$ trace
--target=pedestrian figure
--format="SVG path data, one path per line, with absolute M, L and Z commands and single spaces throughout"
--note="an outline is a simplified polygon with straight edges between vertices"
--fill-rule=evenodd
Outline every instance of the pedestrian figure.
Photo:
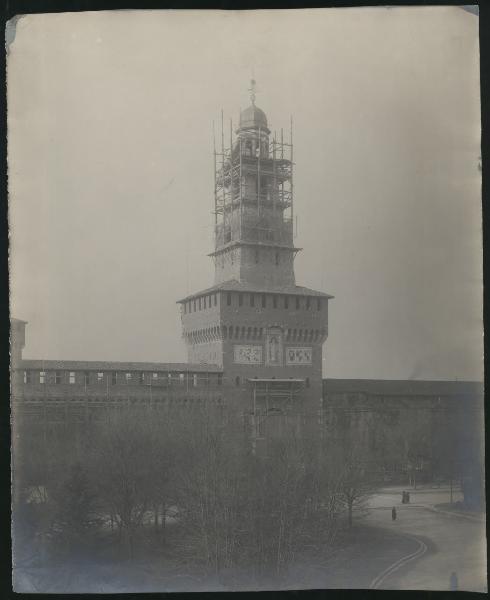
M 453 591 L 457 591 L 458 589 L 458 579 L 455 571 L 454 570 L 451 574 L 450 581 L 450 590 Z
M 393 507 L 392 510 L 392 520 L 395 521 L 397 517 L 397 512 L 395 507 Z

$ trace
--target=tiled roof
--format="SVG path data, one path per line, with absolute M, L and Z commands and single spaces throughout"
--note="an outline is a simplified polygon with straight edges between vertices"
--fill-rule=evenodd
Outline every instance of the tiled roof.
M 222 368 L 216 365 L 206 364 L 174 363 L 134 362 L 91 361 L 49 360 L 27 359 L 21 361 L 21 368 L 25 369 L 40 370 L 70 370 L 77 371 L 81 370 L 96 371 L 124 371 L 131 372 L 140 371 L 165 372 L 169 371 L 176 372 L 210 372 L 217 373 L 222 372 Z
M 389 395 L 432 396 L 436 395 L 445 396 L 469 395 L 480 396 L 483 394 L 483 383 L 474 381 L 451 381 L 443 380 L 439 381 L 435 380 L 381 380 L 359 379 L 324 379 L 324 393 L 364 393 L 372 395 Z
M 330 299 L 334 296 L 320 291 L 301 286 L 292 286 L 280 287 L 262 286 L 244 283 L 234 280 L 229 281 L 218 284 L 190 295 L 176 302 L 182 303 L 194 298 L 198 297 L 218 291 L 237 291 L 259 293 L 272 293 L 307 296 L 324 297 Z

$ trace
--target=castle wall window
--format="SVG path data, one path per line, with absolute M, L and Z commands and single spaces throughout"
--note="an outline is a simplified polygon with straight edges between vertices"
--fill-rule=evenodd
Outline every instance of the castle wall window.
M 227 295 L 227 305 L 230 306 L 231 306 L 232 302 L 232 296 L 231 292 L 228 292 Z
M 297 295 L 296 300 L 296 310 L 299 310 L 300 308 L 300 299 Z
M 266 308 L 266 295 L 264 294 L 262 294 L 261 301 L 262 308 Z
M 45 378 L 46 374 L 45 371 L 40 371 L 39 376 L 39 382 L 40 384 L 44 384 L 45 382 Z
M 273 304 L 273 308 L 277 308 L 277 296 L 275 295 L 272 296 Z
M 69 383 L 71 384 L 75 384 L 75 372 L 69 372 Z
M 97 375 L 97 381 L 98 383 L 102 383 L 103 382 L 104 374 L 103 372 L 98 372 Z
M 112 385 L 116 385 L 117 383 L 117 372 L 113 372 L 111 376 L 111 381 Z

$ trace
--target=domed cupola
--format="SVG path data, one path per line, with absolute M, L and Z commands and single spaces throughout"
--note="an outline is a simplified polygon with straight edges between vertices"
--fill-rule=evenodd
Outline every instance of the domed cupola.
M 271 132 L 268 128 L 266 113 L 255 105 L 255 80 L 251 80 L 251 84 L 250 95 L 252 104 L 240 113 L 239 130 L 249 129 L 262 130 L 268 134 Z

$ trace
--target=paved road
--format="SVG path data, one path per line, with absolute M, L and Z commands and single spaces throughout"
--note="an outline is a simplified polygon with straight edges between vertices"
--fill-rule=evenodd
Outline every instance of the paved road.
M 379 589 L 405 589 L 448 590 L 452 570 L 457 573 L 460 590 L 473 591 L 486 591 L 486 556 L 485 523 L 480 520 L 452 514 L 437 512 L 432 509 L 433 504 L 447 502 L 447 490 L 427 490 L 411 491 L 411 504 L 401 505 L 401 490 L 385 490 L 371 499 L 371 510 L 365 522 L 369 526 L 379 527 L 391 532 L 406 535 L 418 544 L 416 549 L 406 555 L 408 561 L 395 564 L 401 559 L 393 560 L 393 570 L 381 573 L 371 583 Z M 394 505 L 397 509 L 397 519 L 393 522 L 391 518 L 391 509 Z

